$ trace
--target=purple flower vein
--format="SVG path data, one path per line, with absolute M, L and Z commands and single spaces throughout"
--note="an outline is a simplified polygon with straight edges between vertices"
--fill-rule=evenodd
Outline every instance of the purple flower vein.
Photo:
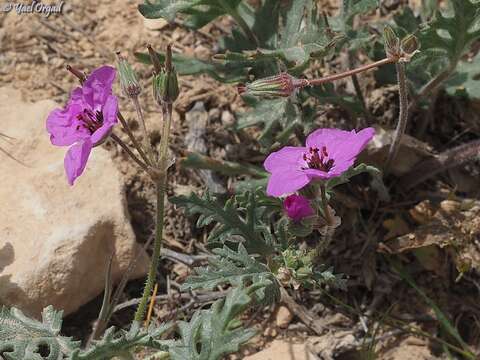
M 358 132 L 324 128 L 312 132 L 307 138 L 305 147 L 292 147 L 288 146 L 270 154 L 264 162 L 265 169 L 271 174 L 267 187 L 267 194 L 271 196 L 281 196 L 285 194 L 292 193 L 302 188 L 314 180 L 325 180 L 339 176 L 353 165 L 357 156 L 365 147 L 375 134 L 374 128 L 366 128 Z
M 103 66 L 93 71 L 81 87 L 74 88 L 64 109 L 56 108 L 48 115 L 46 126 L 52 144 L 58 146 L 70 146 L 63 161 L 69 185 L 73 185 L 76 179 L 83 173 L 92 148 L 102 143 L 108 136 L 117 121 L 118 105 L 118 100 L 112 93 L 112 85 L 116 75 L 115 69 L 108 66 Z

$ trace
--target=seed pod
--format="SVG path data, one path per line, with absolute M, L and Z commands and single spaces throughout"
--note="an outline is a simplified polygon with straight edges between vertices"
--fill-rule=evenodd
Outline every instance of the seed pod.
M 385 50 L 387 54 L 388 57 L 395 58 L 399 58 L 400 56 L 400 41 L 393 29 L 389 26 L 387 25 L 384 29 L 383 34 L 385 46 Z
M 135 73 L 133 69 L 126 59 L 122 57 L 118 52 L 117 55 L 117 65 L 121 87 L 123 91 L 127 97 L 135 97 L 139 95 L 141 91 L 141 87 L 138 81 Z
M 153 77 L 153 92 L 155 100 L 160 104 L 165 103 L 173 103 L 177 98 L 179 94 L 179 90 L 177 76 L 175 71 L 168 72 L 162 69 L 162 71 Z
M 401 44 L 401 48 L 402 52 L 407 54 L 408 55 L 412 55 L 417 51 L 419 47 L 419 43 L 417 38 L 415 35 L 411 34 L 402 39 Z
M 161 67 L 160 71 L 155 73 L 153 79 L 153 93 L 154 97 L 158 104 L 167 103 L 171 104 L 178 98 L 179 92 L 179 88 L 178 83 L 177 74 L 172 64 L 172 57 L 171 48 L 170 44 L 167 48 L 167 51 L 165 61 L 165 65 Z

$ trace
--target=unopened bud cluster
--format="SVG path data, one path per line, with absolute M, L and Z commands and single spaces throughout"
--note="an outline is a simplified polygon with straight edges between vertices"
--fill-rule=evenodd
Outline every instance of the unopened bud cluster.
M 419 44 L 418 40 L 416 36 L 412 34 L 408 35 L 401 40 L 401 42 L 394 31 L 390 26 L 385 26 L 383 34 L 386 54 L 390 58 L 396 59 L 398 61 L 409 62 L 412 57 L 418 52 Z
M 171 46 L 168 46 L 165 58 L 165 64 L 160 66 L 160 60 L 157 53 L 150 47 L 148 49 L 155 68 L 155 71 L 153 79 L 153 95 L 158 104 L 168 103 L 169 104 L 173 103 L 179 96 L 179 89 L 177 75 L 172 63 L 172 55 Z

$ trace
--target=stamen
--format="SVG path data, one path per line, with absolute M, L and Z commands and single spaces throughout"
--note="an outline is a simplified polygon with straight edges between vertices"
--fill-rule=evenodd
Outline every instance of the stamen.
M 84 109 L 82 113 L 77 114 L 77 119 L 82 123 L 78 125 L 77 125 L 76 129 L 79 130 L 82 125 L 85 128 L 92 134 L 99 128 L 102 126 L 103 122 L 103 115 L 101 111 L 97 111 L 94 113 L 89 109 Z
M 310 147 L 307 153 L 303 153 L 303 160 L 307 163 L 307 168 L 301 168 L 306 169 L 308 168 L 321 170 L 327 172 L 333 167 L 334 163 L 334 159 L 328 159 L 328 154 L 326 146 L 322 146 L 321 151 L 315 147 Z

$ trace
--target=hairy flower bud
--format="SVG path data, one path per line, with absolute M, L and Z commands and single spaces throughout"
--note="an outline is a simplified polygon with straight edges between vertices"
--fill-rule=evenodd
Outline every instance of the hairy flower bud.
M 153 79 L 153 92 L 155 100 L 160 104 L 163 103 L 173 103 L 177 98 L 179 94 L 179 90 L 177 76 L 175 71 L 169 72 L 162 70 L 160 73 L 155 75 Z
M 287 97 L 292 95 L 297 88 L 308 85 L 308 81 L 303 79 L 298 79 L 286 73 L 280 73 L 282 74 L 256 80 L 246 85 L 242 84 L 237 87 L 240 95 L 244 94 L 265 97 Z
M 420 44 L 419 43 L 417 37 L 412 34 L 409 35 L 402 39 L 401 44 L 402 55 L 403 55 L 409 58 L 415 54 L 418 50 Z
M 393 58 L 399 58 L 400 56 L 400 41 L 393 29 L 389 26 L 387 25 L 384 29 L 383 34 L 385 46 L 385 50 L 388 57 Z
M 122 57 L 118 52 L 117 55 L 117 67 L 119 75 L 120 82 L 122 90 L 128 98 L 135 97 L 139 95 L 141 91 L 141 88 L 135 73 L 133 69 L 126 59 Z
M 172 64 L 172 57 L 171 48 L 170 44 L 167 48 L 164 67 L 163 65 L 159 71 L 157 71 L 157 64 L 156 68 L 156 72 L 153 78 L 153 94 L 155 99 L 159 104 L 166 103 L 172 103 L 178 98 L 179 92 L 179 88 L 178 83 L 177 74 Z

